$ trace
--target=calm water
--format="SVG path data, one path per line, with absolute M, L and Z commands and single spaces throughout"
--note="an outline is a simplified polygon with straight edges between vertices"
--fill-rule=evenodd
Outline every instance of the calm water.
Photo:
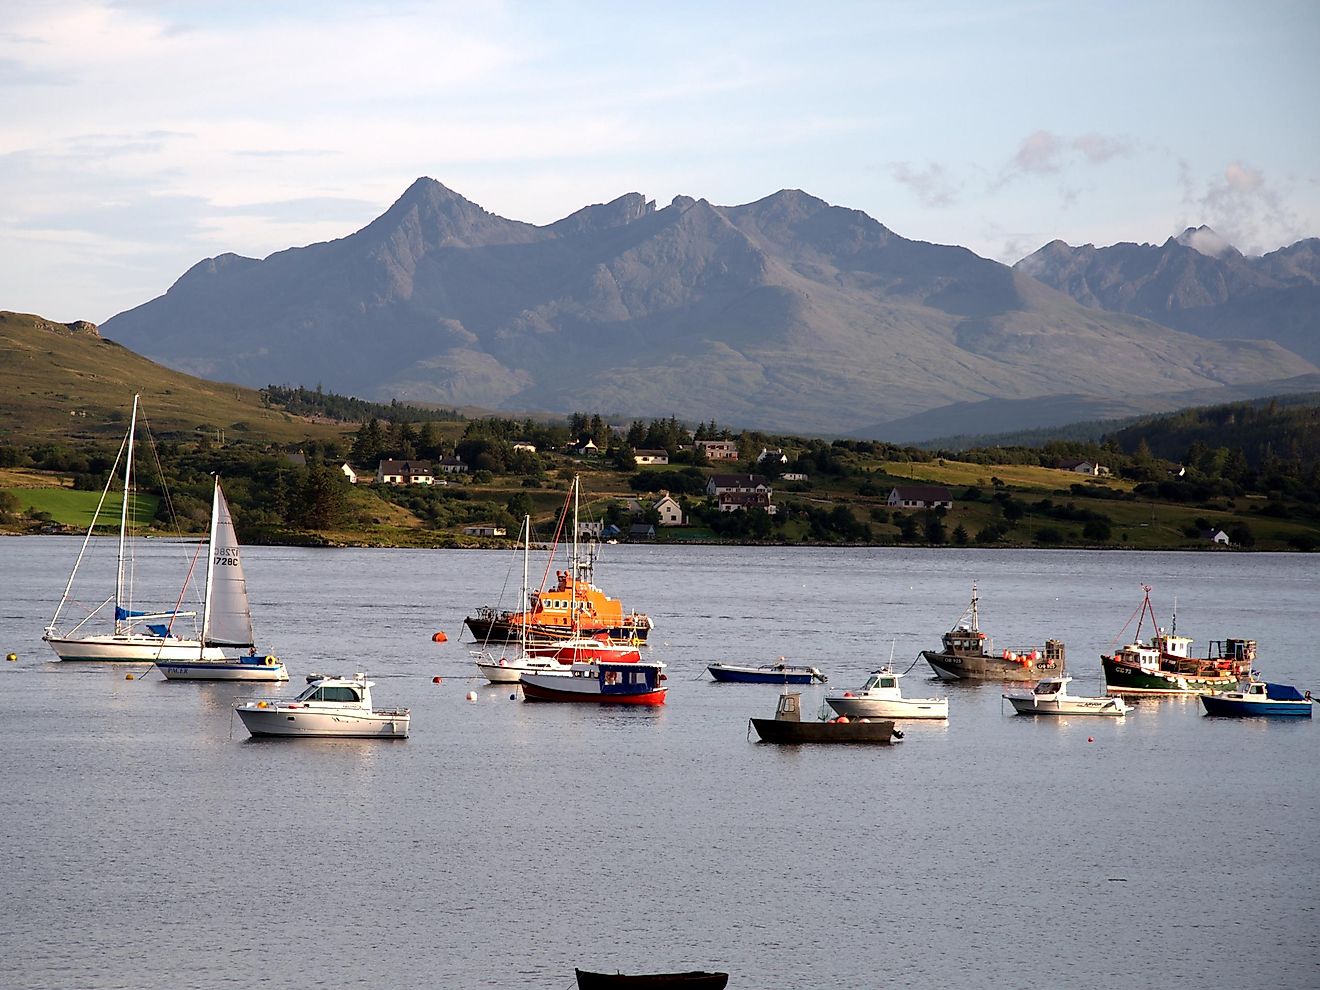
M 379 701 L 413 707 L 409 741 L 252 741 L 229 711 L 235 698 L 270 689 L 124 680 L 125 667 L 54 663 L 40 636 L 78 548 L 73 539 L 0 538 L 0 648 L 21 658 L 0 668 L 0 764 L 5 832 L 0 880 L 0 986 L 19 988 L 347 987 L 571 987 L 574 965 L 605 970 L 728 969 L 731 989 L 828 987 L 1314 987 L 1320 985 L 1319 724 L 1205 719 L 1196 701 L 1141 702 L 1128 720 L 1039 721 L 1002 714 L 999 686 L 936 685 L 923 662 L 904 683 L 908 694 L 950 694 L 949 725 L 911 725 L 895 748 L 772 748 L 747 741 L 747 716 L 772 713 L 776 689 L 710 683 L 705 663 L 789 659 L 822 667 L 834 688 L 856 686 L 891 650 L 901 670 L 960 615 L 974 577 L 982 588 L 982 626 L 1003 646 L 1065 640 L 1078 690 L 1099 690 L 1098 652 L 1110 647 L 1149 582 L 1161 617 L 1177 595 L 1179 630 L 1198 640 L 1254 636 L 1270 678 L 1320 689 L 1315 630 L 1320 556 L 610 547 L 597 575 L 604 588 L 657 619 L 651 655 L 669 663 L 670 703 L 658 712 L 527 705 L 468 678 L 467 642 L 431 643 L 436 629 L 456 640 L 464 614 L 518 584 L 512 553 L 251 548 L 245 557 L 259 638 L 288 662 L 298 687 L 307 671 L 371 672 Z M 156 543 L 149 555 L 179 557 L 182 547 Z

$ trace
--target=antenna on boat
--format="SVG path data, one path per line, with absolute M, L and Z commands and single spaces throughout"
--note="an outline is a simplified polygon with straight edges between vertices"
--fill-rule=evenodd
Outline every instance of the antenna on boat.
M 973 580 L 972 589 L 972 596 L 970 605 L 972 622 L 971 626 L 972 632 L 979 631 L 978 604 L 978 591 L 976 582 Z

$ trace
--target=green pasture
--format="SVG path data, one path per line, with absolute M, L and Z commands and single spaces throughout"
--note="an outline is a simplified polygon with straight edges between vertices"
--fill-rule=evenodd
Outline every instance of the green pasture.
M 63 488 L 0 488 L 16 497 L 22 512 L 31 510 L 46 513 L 54 522 L 84 530 L 91 524 L 102 493 Z M 130 498 L 130 518 L 145 526 L 155 517 L 159 501 L 157 496 L 136 494 Z M 123 501 L 122 493 L 108 494 L 102 508 L 98 528 L 117 530 Z

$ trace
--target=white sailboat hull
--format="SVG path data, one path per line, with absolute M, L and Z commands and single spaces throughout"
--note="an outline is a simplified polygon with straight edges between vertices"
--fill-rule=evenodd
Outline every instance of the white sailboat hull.
M 520 682 L 522 675 L 528 673 L 539 674 L 568 673 L 568 668 L 561 665 L 556 661 L 536 660 L 526 661 L 512 660 L 496 661 L 482 660 L 476 662 L 476 666 L 490 684 L 511 684 Z
M 156 667 L 167 680 L 235 681 L 254 682 L 281 682 L 289 680 L 284 663 L 277 661 L 272 664 L 266 664 L 263 658 L 246 659 L 198 660 L 194 658 L 188 662 L 157 661 Z
M 202 650 L 199 641 L 148 636 L 99 635 L 82 638 L 44 637 L 61 661 L 135 662 L 180 661 L 196 661 L 199 657 L 208 661 L 222 661 L 226 659 L 221 649 L 212 647 Z

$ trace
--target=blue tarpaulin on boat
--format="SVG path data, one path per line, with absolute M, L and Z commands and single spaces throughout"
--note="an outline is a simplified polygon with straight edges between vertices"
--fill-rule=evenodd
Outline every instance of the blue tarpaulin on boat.
M 1305 700 L 1304 695 L 1294 686 L 1271 683 L 1266 682 L 1266 688 L 1267 696 L 1272 700 L 1286 701 L 1297 700 Z
M 157 636 L 164 637 L 170 635 L 169 626 L 162 624 L 147 624 L 146 627 L 151 633 Z
M 117 606 L 115 612 L 115 616 L 116 620 L 122 620 L 134 617 L 138 617 L 146 615 L 151 613 L 139 611 L 133 611 Z

